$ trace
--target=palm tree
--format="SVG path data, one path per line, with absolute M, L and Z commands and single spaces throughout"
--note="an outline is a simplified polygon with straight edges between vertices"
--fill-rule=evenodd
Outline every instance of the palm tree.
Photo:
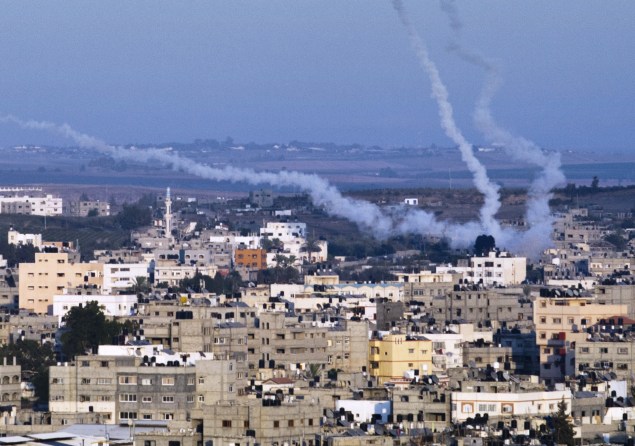
M 286 265 L 288 261 L 288 258 L 282 254 L 276 254 L 274 258 L 274 260 L 276 263 L 276 267 L 280 267 L 282 263 L 282 265 Z
M 301 251 L 309 253 L 308 254 L 308 263 L 312 263 L 312 253 L 317 253 L 321 251 L 321 246 L 318 240 L 314 239 L 307 239 L 302 248 Z

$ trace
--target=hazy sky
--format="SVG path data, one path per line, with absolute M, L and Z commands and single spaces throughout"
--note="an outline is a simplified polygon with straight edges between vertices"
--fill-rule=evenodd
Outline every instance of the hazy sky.
M 436 106 L 430 97 L 430 87 L 389 0 L 161 1 L 3 1 L 0 16 L 0 113 L 70 124 L 78 129 L 113 143 L 184 141 L 232 136 L 238 141 L 283 142 L 292 140 L 350 142 L 386 145 L 452 145 L 440 129 Z M 632 0 L 594 1 L 460 0 L 456 2 L 464 24 L 463 36 L 469 47 L 499 61 L 505 83 L 492 104 L 498 122 L 548 148 L 576 148 L 611 151 L 635 149 L 635 4 Z M 453 34 L 436 0 L 403 0 L 448 86 L 458 123 L 472 142 L 483 141 L 473 124 L 471 116 L 484 74 L 445 50 Z M 0 129 L 0 145 L 27 143 L 60 143 L 64 141 L 3 125 Z

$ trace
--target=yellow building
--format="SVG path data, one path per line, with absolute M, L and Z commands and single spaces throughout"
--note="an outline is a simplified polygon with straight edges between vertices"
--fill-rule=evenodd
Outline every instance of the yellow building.
M 539 297 L 534 304 L 534 318 L 536 334 L 536 340 L 540 353 L 540 377 L 547 385 L 562 381 L 564 377 L 575 373 L 575 348 L 576 342 L 586 341 L 588 335 L 587 328 L 605 319 L 615 316 L 628 315 L 628 304 L 599 304 L 594 298 L 584 297 Z
M 76 263 L 71 261 L 67 252 L 46 253 L 35 253 L 35 263 L 20 263 L 19 268 L 19 302 L 20 308 L 28 309 L 36 313 L 47 314 L 48 307 L 52 305 L 54 295 L 63 293 L 64 288 L 79 287 L 85 286 L 101 288 L 103 279 L 103 263 Z
M 370 365 L 370 375 L 376 377 L 380 385 L 392 380 L 404 379 L 406 374 L 412 374 L 416 376 L 427 375 L 432 369 L 432 341 L 420 338 L 416 338 L 402 334 L 389 334 L 380 339 L 374 339 L 370 341 L 369 361 Z

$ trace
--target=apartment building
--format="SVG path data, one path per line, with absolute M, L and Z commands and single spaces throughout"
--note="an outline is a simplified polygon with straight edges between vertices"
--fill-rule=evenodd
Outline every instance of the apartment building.
M 542 417 L 551 415 L 557 411 L 558 404 L 563 400 L 567 406 L 567 413 L 570 413 L 572 397 L 571 390 L 563 390 L 536 392 L 491 393 L 485 392 L 451 392 L 452 420 L 456 422 L 463 422 L 479 413 L 482 415 L 486 413 L 493 419 L 515 416 L 524 417 Z
M 77 287 L 88 285 L 101 288 L 103 281 L 103 265 L 99 263 L 77 263 L 71 260 L 72 258 L 68 252 L 44 252 L 35 254 L 35 263 L 20 263 L 19 268 L 19 300 L 20 308 L 28 309 L 38 314 L 46 314 L 53 303 L 53 296 L 62 293 L 65 288 Z
M 234 262 L 236 266 L 246 268 L 252 270 L 259 270 L 267 268 L 267 254 L 266 250 L 262 249 L 237 248 L 234 252 Z
M 15 194 L 4 194 L 0 196 L 0 213 L 7 214 L 21 214 L 28 215 L 49 216 L 62 215 L 63 209 L 63 202 L 62 198 L 57 198 L 50 194 L 43 195 L 35 194 L 21 194 L 16 191 Z
M 190 419 L 192 410 L 207 399 L 211 403 L 233 399 L 233 395 L 238 393 L 239 382 L 246 383 L 237 379 L 237 366 L 235 361 L 216 360 L 211 355 L 207 358 L 191 353 L 179 355 L 167 354 L 150 346 L 150 351 L 145 347 L 129 347 L 131 354 L 106 354 L 79 356 L 74 363 L 59 364 L 50 368 L 50 387 L 49 406 L 53 425 L 75 423 L 82 414 L 92 414 L 91 419 L 108 424 L 118 424 L 143 420 L 153 420 L 186 421 Z M 165 361 L 166 357 L 174 360 Z
M 28 312 L 21 312 L 18 314 L 6 314 L 0 315 L 0 344 L 5 344 L 14 343 L 20 340 L 29 340 L 41 343 L 55 343 L 56 335 L 59 328 L 59 322 L 57 317 L 50 315 L 29 314 Z
M 69 201 L 65 213 L 68 215 L 77 217 L 98 216 L 107 216 L 111 215 L 111 210 L 110 203 L 106 201 L 94 200 L 81 200 L 77 201 Z
M 534 303 L 534 318 L 537 336 L 536 342 L 540 352 L 540 377 L 548 384 L 562 381 L 565 377 L 575 373 L 575 345 L 587 339 L 587 328 L 605 319 L 619 315 L 627 315 L 628 308 L 626 304 L 599 304 L 592 298 L 564 297 L 538 297 Z
M 437 273 L 462 273 L 464 279 L 470 282 L 480 284 L 489 287 L 498 285 L 506 286 L 519 284 L 525 280 L 526 276 L 526 266 L 527 262 L 525 257 L 514 257 L 510 253 L 497 251 L 492 251 L 485 257 L 469 257 L 469 266 L 449 266 L 437 267 Z
M 14 406 L 21 407 L 21 399 L 22 395 L 21 386 L 22 381 L 21 376 L 21 366 L 17 364 L 17 361 L 15 357 L 11 358 L 4 357 L 0 366 L 0 401 L 2 406 Z
M 39 247 L 43 245 L 42 238 L 42 234 L 31 234 L 27 233 L 23 234 L 15 230 L 11 227 L 8 232 L 8 243 L 12 245 L 18 246 L 23 245 L 31 245 L 35 247 Z
M 462 320 L 471 323 L 497 327 L 530 321 L 533 319 L 533 305 L 530 299 L 526 296 L 521 288 L 496 288 L 486 289 L 473 285 L 457 285 L 447 295 L 433 296 L 420 296 L 410 303 L 411 308 L 418 308 L 419 312 L 430 316 L 440 321 Z
M 136 285 L 139 279 L 149 281 L 149 263 L 144 262 L 140 263 L 129 263 L 103 264 L 103 272 L 102 291 L 106 294 L 117 294 L 128 290 Z
M 389 334 L 379 338 L 370 339 L 369 350 L 370 375 L 376 379 L 379 386 L 394 380 L 404 380 L 407 373 L 411 373 L 415 376 L 422 376 L 432 372 L 432 358 L 433 340 L 401 334 Z
M 401 424 L 409 429 L 421 429 L 426 428 L 432 431 L 441 431 L 450 425 L 452 420 L 451 415 L 451 407 L 449 394 L 442 387 L 435 384 L 432 380 L 427 377 L 423 377 L 419 384 L 403 388 L 397 387 L 391 390 L 392 408 L 392 421 Z
M 263 395 L 262 399 L 241 399 L 238 403 L 228 404 L 205 405 L 193 411 L 192 415 L 193 423 L 198 423 L 201 433 L 202 441 L 211 441 L 216 446 L 234 446 L 238 444 L 305 444 L 309 446 L 315 446 L 315 436 L 320 430 L 320 422 L 322 415 L 322 407 L 309 399 L 301 399 L 290 396 Z

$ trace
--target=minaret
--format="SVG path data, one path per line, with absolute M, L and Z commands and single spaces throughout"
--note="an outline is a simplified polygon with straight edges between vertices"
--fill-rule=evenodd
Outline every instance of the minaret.
M 165 230 L 167 238 L 171 238 L 172 227 L 172 223 L 171 204 L 172 203 L 171 198 L 170 189 L 168 186 L 166 194 L 165 203 L 166 210 L 165 213 Z

